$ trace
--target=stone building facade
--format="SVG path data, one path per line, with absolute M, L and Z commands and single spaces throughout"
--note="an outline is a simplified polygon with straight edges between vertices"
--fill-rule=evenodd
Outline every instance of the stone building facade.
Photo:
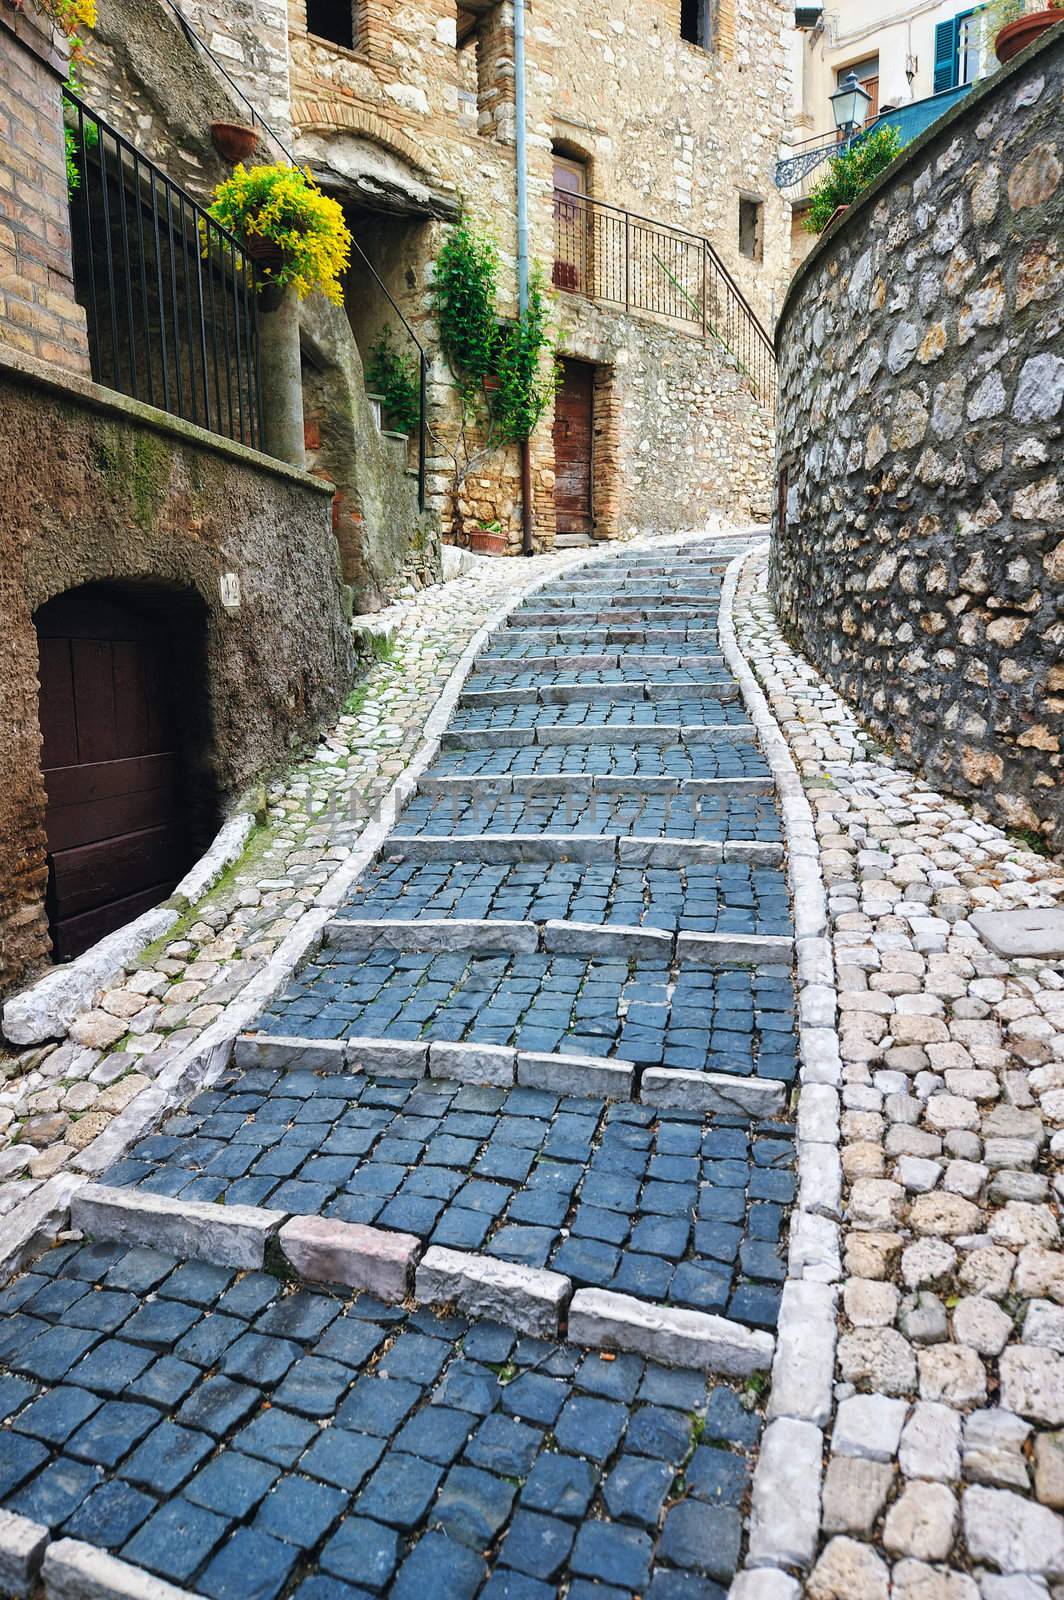
M 744 300 L 769 327 L 789 273 L 789 213 L 769 177 L 789 106 L 786 33 L 793 14 L 782 0 L 640 0 L 620 11 L 601 0 L 560 0 L 527 11 L 530 251 L 553 295 L 557 352 L 577 364 L 589 396 L 589 461 L 582 461 L 587 535 L 605 539 L 634 529 L 698 527 L 715 506 L 765 515 L 770 501 L 772 410 L 752 394 L 748 360 L 730 323 Z M 429 504 L 446 537 L 462 539 L 477 525 L 500 521 L 516 549 L 520 531 L 520 482 L 517 450 L 495 450 L 459 483 L 453 460 L 458 413 L 451 376 L 439 357 L 431 312 L 431 265 L 460 207 L 497 239 L 501 260 L 501 313 L 513 315 L 516 296 L 516 199 L 513 10 L 509 0 L 394 0 L 291 0 L 283 27 L 275 0 L 180 0 L 191 23 L 287 147 L 344 204 L 354 235 L 429 354 Z M 146 137 L 165 136 L 165 116 L 145 107 L 147 70 L 128 59 L 126 12 L 138 15 L 161 0 L 101 0 L 108 52 L 93 88 L 113 115 L 128 115 Z M 365 452 L 351 437 L 339 522 L 346 578 L 356 585 L 356 605 L 373 604 L 378 592 L 365 551 L 397 537 L 373 527 Z M 356 257 L 348 278 L 348 315 L 355 342 L 341 366 L 365 362 L 384 326 L 413 354 L 394 308 Z M 556 534 L 556 451 L 569 426 L 548 411 L 531 440 L 537 548 L 551 545 Z M 310 439 L 335 430 L 335 392 L 310 382 L 305 397 Z M 569 245 L 558 246 L 558 163 L 574 182 Z M 706 239 L 738 291 L 703 265 Z M 202 163 L 201 188 L 212 163 L 190 134 L 180 145 Z M 308 327 L 322 312 L 308 302 L 304 316 L 304 355 Z M 341 391 L 339 411 L 351 410 L 351 387 Z M 413 440 L 405 463 L 408 477 L 416 464 Z M 281 157 L 267 138 L 262 152 Z
M 1064 498 L 1060 473 L 1064 432 L 1064 156 L 1059 125 L 1064 76 L 1063 24 L 1006 69 L 976 87 L 959 107 L 911 146 L 827 234 L 796 276 L 781 316 L 777 510 L 770 583 L 784 627 L 879 733 L 947 789 L 975 802 L 1004 827 L 1026 831 L 1058 849 L 1064 844 Z

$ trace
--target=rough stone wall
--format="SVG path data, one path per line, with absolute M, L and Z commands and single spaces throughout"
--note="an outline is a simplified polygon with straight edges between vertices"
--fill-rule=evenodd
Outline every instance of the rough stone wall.
M 826 237 L 796 277 L 780 325 L 779 493 L 771 575 L 773 593 L 783 625 L 873 726 L 946 788 L 976 802 L 1005 827 L 1035 831 L 1064 848 L 1064 556 L 1061 466 L 1064 411 L 1064 149 L 1060 116 L 1064 79 L 1064 29 L 1058 28 L 1035 50 L 982 86 L 902 157 Z
M 35 17 L 4 7 L 0 12 L 0 342 L 74 372 L 87 373 L 89 362 L 84 313 L 74 299 L 60 86 L 68 71 L 65 42 L 38 27 Z
M 594 513 L 596 536 L 607 538 L 651 528 L 692 529 L 704 526 L 711 511 L 724 509 L 766 520 L 772 503 L 772 423 L 725 350 L 643 318 L 619 315 L 567 295 L 562 302 L 559 337 L 565 354 L 596 364 Z
M 5 641 L 0 677 L 0 738 L 5 754 L 0 821 L 0 988 L 8 987 L 46 959 L 44 797 L 41 779 L 35 610 L 48 599 L 82 584 L 109 580 L 143 583 L 197 605 L 205 619 L 207 683 L 205 772 L 222 805 L 335 718 L 350 679 L 351 661 L 327 494 L 309 478 L 233 446 L 220 446 L 186 423 L 157 426 L 148 407 L 108 400 L 108 392 L 81 381 L 64 388 L 38 363 L 31 369 L 0 357 L 0 573 L 0 631 Z M 241 594 L 237 606 L 222 604 L 221 575 L 235 573 Z M 25 463 L 41 459 L 41 439 L 48 439 L 47 471 L 27 473 Z

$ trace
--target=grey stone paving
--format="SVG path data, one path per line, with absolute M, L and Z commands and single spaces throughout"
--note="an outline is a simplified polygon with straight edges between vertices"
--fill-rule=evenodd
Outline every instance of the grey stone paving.
M 749 1457 L 761 1433 L 756 1396 L 690 1373 L 521 1337 L 494 1324 L 391 1309 L 366 1295 L 318 1292 L 137 1249 L 94 1245 L 53 1252 L 5 1294 L 0 1399 L 13 1421 L 0 1431 L 0 1503 L 215 1600 L 343 1600 L 368 1594 L 580 1600 L 720 1600 L 741 1555 Z M 787 1123 L 656 1109 L 638 1101 L 641 1072 L 654 1067 L 790 1085 L 796 1073 L 791 970 L 491 950 L 348 949 L 328 941 L 259 1020 L 256 1031 L 305 1038 L 457 1041 L 634 1062 L 633 1099 L 619 1102 L 354 1072 L 231 1068 L 102 1179 L 181 1199 L 252 1204 L 412 1233 L 425 1242 L 558 1270 L 582 1285 L 772 1328 L 785 1272 L 786 1214 L 794 1193 L 794 1129 Z M 565 860 L 564 834 L 582 832 L 592 796 L 416 796 L 339 918 L 460 917 L 639 925 L 648 930 L 790 934 L 782 869 L 743 862 L 650 866 Z M 460 707 L 426 787 L 436 778 L 568 774 L 762 780 L 768 775 L 740 702 L 714 656 L 676 699 L 611 700 L 608 681 L 586 702 Z M 538 594 L 494 638 L 468 689 L 491 675 L 487 659 L 612 651 L 620 689 L 654 680 L 638 663 L 656 654 L 713 656 L 721 552 L 687 546 L 678 558 L 620 556 Z M 774 844 L 780 833 L 771 798 L 746 786 L 721 795 L 595 794 L 596 833 L 688 838 Z M 414 860 L 399 843 L 425 828 L 443 840 L 497 831 L 564 838 L 539 861 Z M 530 744 L 536 729 L 625 728 L 619 743 Z M 514 740 L 487 751 L 455 748 L 461 725 Z M 581 682 L 578 671 L 544 669 L 544 680 Z M 705 726 L 734 729 L 740 737 L 706 741 Z M 662 725 L 679 729 L 672 744 L 652 737 Z
M 613 1358 L 518 1336 L 505 1327 L 388 1307 L 375 1299 L 286 1290 L 273 1275 L 184 1263 L 145 1247 L 91 1246 L 55 1249 L 1 1295 L 0 1503 L 64 1536 L 86 1540 L 210 1600 L 356 1600 L 365 1595 L 546 1600 L 567 1582 L 570 1600 L 613 1600 L 639 1593 L 651 1600 L 721 1600 L 740 1550 L 742 1504 L 760 1421 L 751 1393 L 626 1355 Z

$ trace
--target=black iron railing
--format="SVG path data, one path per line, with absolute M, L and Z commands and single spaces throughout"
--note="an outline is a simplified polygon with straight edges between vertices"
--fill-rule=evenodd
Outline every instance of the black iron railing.
M 70 134 L 70 205 L 76 295 L 86 311 L 92 372 L 96 381 L 246 445 L 261 448 L 262 427 L 257 298 L 253 263 L 235 238 L 208 215 L 204 208 L 70 91 L 64 90 L 65 113 Z
M 763 407 L 774 408 L 776 387 L 776 363 L 771 339 L 708 239 L 583 196 L 555 189 L 555 255 L 553 282 L 559 288 L 681 325 L 724 346 Z

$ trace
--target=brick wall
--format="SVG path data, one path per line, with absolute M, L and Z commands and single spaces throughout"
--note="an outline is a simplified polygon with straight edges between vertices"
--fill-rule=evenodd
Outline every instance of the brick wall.
M 0 14 L 0 343 L 73 372 L 87 373 L 89 364 L 85 317 L 74 297 L 60 88 L 68 67 L 59 42 L 42 33 L 31 16 L 5 8 Z

